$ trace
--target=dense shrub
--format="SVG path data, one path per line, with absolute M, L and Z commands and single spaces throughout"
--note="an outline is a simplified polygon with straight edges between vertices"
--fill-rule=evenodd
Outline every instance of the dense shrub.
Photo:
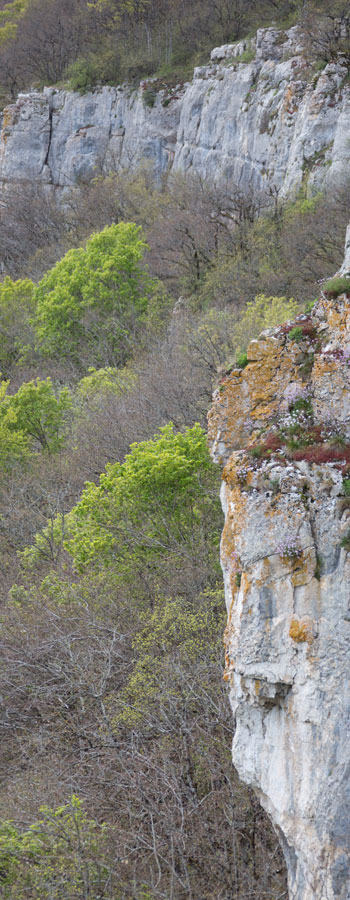
M 247 353 L 243 351 L 243 352 L 239 353 L 236 358 L 236 364 L 238 368 L 245 368 L 248 363 L 248 360 Z
M 303 328 L 300 326 L 295 326 L 288 332 L 288 336 L 289 340 L 296 342 L 298 342 L 302 340 L 303 336 Z
M 340 295 L 343 294 L 350 296 L 350 276 L 337 276 L 324 283 L 323 290 L 327 297 L 335 299 Z

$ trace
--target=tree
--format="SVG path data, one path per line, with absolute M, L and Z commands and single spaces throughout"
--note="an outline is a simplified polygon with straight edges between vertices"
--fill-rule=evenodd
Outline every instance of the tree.
M 100 404 L 103 397 L 110 394 L 119 397 L 133 388 L 137 380 L 135 373 L 130 369 L 125 368 L 121 369 L 110 367 L 105 367 L 97 370 L 95 367 L 89 367 L 89 374 L 80 380 L 77 386 L 77 393 L 80 398 L 90 404 Z
M 34 295 L 34 283 L 28 279 L 13 281 L 7 276 L 0 286 L 0 371 L 6 379 L 25 352 L 27 345 L 33 342 L 33 333 L 30 321 L 35 308 Z
M 6 900 L 16 896 L 17 900 L 60 900 L 64 897 L 74 896 L 74 900 L 91 900 L 116 897 L 113 888 L 113 877 L 107 855 L 106 826 L 88 817 L 79 798 L 73 794 L 69 803 L 54 809 L 46 805 L 40 808 L 40 819 L 23 831 L 10 821 L 0 822 L 0 880 L 2 897 Z
M 100 358 L 102 364 L 121 365 L 130 356 L 147 308 L 149 297 L 156 284 L 148 276 L 142 263 L 147 246 L 141 236 L 139 227 L 134 224 L 119 223 L 105 228 L 101 233 L 92 235 L 84 248 L 69 251 L 39 283 L 35 293 L 37 304 L 35 321 L 40 349 L 47 354 L 69 355 L 77 360 L 95 361 Z
M 30 451 L 28 438 L 24 431 L 18 426 L 16 413 L 11 404 L 7 396 L 8 382 L 0 382 L 0 465 L 3 472 L 9 472 L 14 467 L 16 463 L 24 463 L 30 458 Z
M 349 0 L 334 0 L 330 9 L 327 4 L 317 3 L 312 0 L 307 0 L 303 8 L 302 25 L 307 51 L 313 60 L 318 59 L 327 63 L 331 61 L 339 61 L 350 70 L 350 5 Z
M 86 0 L 16 0 L 7 6 L 0 15 L 5 17 L 2 29 L 0 20 L 0 48 L 3 44 L 3 76 L 8 85 L 11 80 L 25 86 L 34 79 L 46 82 L 55 83 L 62 77 L 69 63 L 75 60 L 86 39 L 86 23 L 87 17 Z
M 13 805 L 12 791 L 21 767 L 21 792 L 24 778 L 40 794 L 47 776 L 50 795 L 61 797 L 72 780 L 78 793 L 88 797 L 95 819 L 107 819 L 112 826 L 113 867 L 125 893 L 140 900 L 199 896 L 209 900 L 215 891 L 242 899 L 255 894 L 278 897 L 284 880 L 265 864 L 266 846 L 275 854 L 277 844 L 266 828 L 262 813 L 250 805 L 246 789 L 239 785 L 230 763 L 231 719 L 222 678 L 221 643 L 223 608 L 218 562 L 219 513 L 217 474 L 209 458 L 204 431 L 198 425 L 178 433 L 169 425 L 152 438 L 132 447 L 124 463 L 109 466 L 98 485 L 88 484 L 72 514 L 41 533 L 32 549 L 22 556 L 28 567 L 21 582 L 11 592 L 12 599 L 2 619 L 0 634 L 0 691 L 6 706 L 0 762 L 11 776 L 6 796 Z M 66 556 L 57 570 L 55 552 L 66 528 Z M 13 733 L 21 737 L 13 753 Z M 72 850 L 69 864 L 74 885 Z M 29 876 L 36 876 L 32 862 Z
M 17 23 L 21 16 L 23 16 L 27 9 L 30 0 L 12 0 L 12 2 L 5 2 L 5 4 L 0 12 L 0 45 L 15 37 L 17 29 Z
M 57 201 L 57 197 L 47 190 L 46 186 L 35 181 L 35 184 L 23 183 L 7 184 L 6 191 L 2 197 L 2 214 L 0 220 L 0 252 L 4 272 L 14 278 L 32 278 L 36 282 L 47 269 L 57 261 L 71 245 L 70 232 L 67 228 L 66 213 Z
M 68 388 L 62 388 L 56 398 L 52 385 L 51 379 L 48 377 L 45 381 L 38 378 L 34 381 L 27 382 L 22 385 L 14 396 L 7 395 L 3 401 L 2 415 L 12 412 L 13 416 L 13 429 L 23 434 L 31 441 L 34 450 L 37 446 L 49 453 L 57 452 L 62 446 L 64 442 L 65 422 L 65 413 L 71 409 L 72 403 Z
M 139 584 L 140 593 L 151 598 L 162 575 L 163 584 L 173 565 L 177 567 L 179 585 L 188 577 L 197 588 L 206 586 L 210 571 L 216 571 L 213 554 L 217 545 L 219 510 L 213 499 L 217 483 L 217 473 L 210 459 L 204 430 L 198 425 L 177 434 L 169 423 L 153 439 L 133 445 L 123 464 L 110 465 L 100 479 L 99 485 L 87 484 L 80 501 L 69 516 L 65 546 L 79 570 L 98 565 L 117 567 L 118 577 L 128 584 Z

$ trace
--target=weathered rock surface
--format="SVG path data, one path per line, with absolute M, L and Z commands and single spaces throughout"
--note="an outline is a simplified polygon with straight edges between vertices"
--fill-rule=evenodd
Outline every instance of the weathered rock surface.
M 16 103 L 5 110 L 0 145 L 0 180 L 7 182 L 22 180 L 43 180 L 56 186 L 65 187 L 89 180 L 101 173 L 136 168 L 141 162 L 151 161 L 159 175 L 168 169 L 174 155 L 177 128 L 180 116 L 180 99 L 173 99 L 168 108 L 161 105 L 160 98 L 154 109 L 149 109 L 142 100 L 142 92 L 124 88 L 103 87 L 98 91 L 82 95 L 48 88 L 41 94 L 20 95 Z
M 102 173 L 136 168 L 143 161 L 150 162 L 159 177 L 166 171 L 192 171 L 204 178 L 227 179 L 234 185 L 262 190 L 271 185 L 286 194 L 297 189 L 307 177 L 310 190 L 343 181 L 348 173 L 350 157 L 350 88 L 345 79 L 346 71 L 339 65 L 331 64 L 311 80 L 301 50 L 297 27 L 283 33 L 272 28 L 258 30 L 256 40 L 215 48 L 209 65 L 195 69 L 192 83 L 178 86 L 170 92 L 158 90 L 153 108 L 145 104 L 145 90 L 152 82 L 142 83 L 137 91 L 129 86 L 105 87 L 85 95 L 48 88 L 41 93 L 21 94 L 14 105 L 4 111 L 0 147 L 0 181 L 39 180 L 61 187 L 67 187 Z
M 219 386 L 209 418 L 209 431 L 213 457 L 223 465 L 222 500 L 225 516 L 221 550 L 228 614 L 226 637 L 226 674 L 236 726 L 233 744 L 233 760 L 241 778 L 253 787 L 280 835 L 288 867 L 290 899 L 297 900 L 347 900 L 350 896 L 350 706 L 349 683 L 350 661 L 350 500 L 348 495 L 350 464 L 350 299 L 344 296 L 332 301 L 322 297 L 309 317 L 300 318 L 295 324 L 304 330 L 299 342 L 289 339 L 290 325 L 271 330 L 249 345 L 247 368 L 233 371 Z

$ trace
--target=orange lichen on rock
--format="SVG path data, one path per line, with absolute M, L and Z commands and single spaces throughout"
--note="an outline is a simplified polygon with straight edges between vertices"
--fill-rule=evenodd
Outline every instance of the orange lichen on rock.
M 232 622 L 229 620 L 226 626 L 224 633 L 223 641 L 225 652 L 225 667 L 223 676 L 223 680 L 227 682 L 230 678 L 234 670 L 234 662 L 230 654 L 229 648 L 233 630 Z
M 225 517 L 221 551 L 228 619 L 225 635 L 225 676 L 236 724 L 232 756 L 240 777 L 256 789 L 290 846 L 297 846 L 299 867 L 304 857 L 305 842 L 309 841 L 310 856 L 301 889 L 303 900 L 335 899 L 338 894 L 324 876 L 317 882 L 320 862 L 328 852 L 328 820 L 344 822 L 344 847 L 348 848 L 348 828 L 342 793 L 348 754 L 346 739 L 338 740 L 348 716 L 345 690 L 339 692 L 339 685 L 345 685 L 349 670 L 348 594 L 350 555 L 339 552 L 348 528 L 347 514 L 350 472 L 350 300 L 342 296 L 333 301 L 323 297 L 310 314 L 265 332 L 247 348 L 249 363 L 244 370 L 232 372 L 216 391 L 209 431 L 213 458 L 223 466 L 222 500 Z M 339 800 L 333 805 L 335 760 L 339 747 Z M 324 844 L 318 842 L 320 817 L 323 824 Z M 315 846 L 319 855 L 313 865 Z M 329 804 L 323 803 L 329 789 Z M 314 864 L 312 880 L 307 877 Z
M 299 349 L 288 348 L 288 353 L 284 352 L 285 335 L 281 334 L 270 338 L 252 341 L 247 351 L 250 362 L 243 371 L 233 371 L 216 392 L 213 405 L 208 418 L 208 431 L 209 441 L 212 446 L 216 444 L 219 461 L 221 457 L 220 446 L 225 447 L 225 454 L 235 449 L 246 447 L 251 439 L 247 427 L 247 419 L 263 426 L 277 411 L 282 400 L 286 386 L 291 382 L 299 381 L 298 361 Z
M 325 377 L 328 379 L 338 372 L 341 367 L 339 360 L 329 355 L 325 354 L 319 354 L 315 359 L 313 368 L 312 377 L 313 382 L 317 382 L 321 378 Z
M 291 576 L 291 582 L 294 588 L 295 587 L 303 585 L 311 581 L 314 576 L 316 561 L 315 552 L 314 548 L 309 548 L 304 550 L 301 558 L 297 560 L 294 570 Z
M 347 332 L 350 339 L 350 302 L 348 298 L 342 296 L 335 301 L 323 300 L 319 300 L 319 308 L 323 310 L 333 341 L 338 340 L 343 340 Z
M 13 111 L 14 110 L 13 106 L 8 106 L 10 107 L 5 108 L 3 114 L 2 128 L 1 137 L 2 142 L 6 145 L 8 134 L 7 130 L 13 123 L 14 116 Z
M 298 643 L 302 643 L 307 642 L 310 646 L 314 639 L 312 624 L 310 620 L 305 618 L 303 619 L 292 618 L 290 625 L 289 631 L 289 635 L 294 642 Z

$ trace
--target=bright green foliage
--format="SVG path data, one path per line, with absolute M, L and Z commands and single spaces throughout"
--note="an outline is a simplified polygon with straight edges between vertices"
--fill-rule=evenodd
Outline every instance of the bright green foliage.
M 8 382 L 1 381 L 0 384 L 0 470 L 5 471 L 10 471 L 13 466 L 18 462 L 22 463 L 29 459 L 30 454 L 28 437 L 19 427 L 16 413 L 10 403 L 11 399 L 7 397 Z
M 301 216 L 306 216 L 318 210 L 318 206 L 322 198 L 322 194 L 319 192 L 310 197 L 305 196 L 305 195 L 302 191 L 299 196 L 288 203 L 286 207 L 286 215 L 289 221 L 297 220 L 298 221 Z
M 28 279 L 14 281 L 7 276 L 0 286 L 0 369 L 6 377 L 10 367 L 19 361 L 25 349 L 24 344 L 30 339 L 30 318 L 33 314 L 35 306 L 34 295 L 34 283 Z
M 113 724 L 116 729 L 122 726 L 135 727 L 159 712 L 160 697 L 164 698 L 163 702 L 170 705 L 179 700 L 179 674 L 192 666 L 197 667 L 204 663 L 206 667 L 220 658 L 220 636 L 223 625 L 224 609 L 222 591 L 206 591 L 203 595 L 197 597 L 195 607 L 190 607 L 179 598 L 164 599 L 160 598 L 156 600 L 152 614 L 144 614 L 144 628 L 140 627 L 133 642 L 133 647 L 137 654 L 137 660 L 130 677 L 124 687 L 117 696 L 110 698 L 110 706 L 113 711 Z M 189 681 L 188 687 L 189 703 L 193 685 Z M 162 690 L 161 684 L 167 683 L 166 691 Z M 181 692 L 183 695 L 184 687 L 182 682 Z
M 288 299 L 285 297 L 267 297 L 262 294 L 258 294 L 254 302 L 248 303 L 246 308 L 235 327 L 235 338 L 238 347 L 242 350 L 246 348 L 250 340 L 257 337 L 262 331 L 268 328 L 279 325 L 287 320 L 295 318 L 296 314 L 300 311 L 297 302 L 293 299 Z
M 77 387 L 77 392 L 80 398 L 84 399 L 90 403 L 99 399 L 101 395 L 114 394 L 119 397 L 125 392 L 133 388 L 136 383 L 136 375 L 128 368 L 120 369 L 113 367 L 106 367 L 98 369 L 89 366 L 89 375 L 81 379 Z
M 29 0 L 12 0 L 12 2 L 7 2 L 0 12 L 0 45 L 10 39 L 14 38 L 16 35 L 18 19 L 27 11 Z
M 243 352 L 238 353 L 236 360 L 236 365 L 240 368 L 245 368 L 248 363 L 248 359 L 247 354 L 244 350 Z
M 116 586 L 124 590 L 131 585 L 134 599 L 147 597 L 149 602 L 169 584 L 174 585 L 180 572 L 184 589 L 191 591 L 191 582 L 197 578 L 203 587 L 215 584 L 218 576 L 218 537 L 221 520 L 218 498 L 218 473 L 209 456 L 205 432 L 198 424 L 182 433 L 175 433 L 172 424 L 168 424 L 151 440 L 133 445 L 123 464 L 117 463 L 108 466 L 99 483 L 87 483 L 80 501 L 66 517 L 59 515 L 38 532 L 32 544 L 20 553 L 23 570 L 40 575 L 48 564 L 55 568 L 64 548 L 70 554 L 64 557 L 65 571 L 69 565 L 69 557 L 79 572 L 90 571 L 95 579 L 100 571 L 104 578 L 116 577 Z
M 63 446 L 65 434 L 65 420 L 67 411 L 71 409 L 72 403 L 69 388 L 63 388 L 56 398 L 52 385 L 50 377 L 45 380 L 38 379 L 23 384 L 15 395 L 4 397 L 3 408 L 5 414 L 10 410 L 13 415 L 13 430 L 23 433 L 31 442 L 34 450 L 39 444 L 40 449 L 52 453 L 57 451 Z
M 88 817 L 79 798 L 73 795 L 70 802 L 56 809 L 45 806 L 40 808 L 40 819 L 23 832 L 12 821 L 6 821 L 0 824 L 0 851 L 1 895 L 4 900 L 62 900 L 67 897 L 82 900 L 117 896 L 110 891 L 111 874 L 107 856 L 107 826 L 98 824 L 95 820 Z
M 91 236 L 84 248 L 70 250 L 39 283 L 36 292 L 37 305 L 36 328 L 41 349 L 46 353 L 77 357 L 81 353 L 97 360 L 100 353 L 106 356 L 106 346 L 117 364 L 123 363 L 130 355 L 133 342 L 140 329 L 140 323 L 147 310 L 148 298 L 155 286 L 142 267 L 142 261 L 147 246 L 141 237 L 139 226 L 121 222 Z
M 78 569 L 82 570 L 88 565 L 116 565 L 119 574 L 125 578 L 133 578 L 138 567 L 155 575 L 166 562 L 168 566 L 173 558 L 186 557 L 200 551 L 201 544 L 208 539 L 208 552 L 217 553 L 217 520 L 213 510 L 212 494 L 216 489 L 216 471 L 210 459 L 204 431 L 198 424 L 177 434 L 169 423 L 153 439 L 133 445 L 123 464 L 110 465 L 100 479 L 100 485 L 88 483 L 79 502 L 69 517 L 68 529 L 71 536 L 66 545 Z
M 305 311 L 308 313 L 312 312 L 313 309 L 318 300 L 318 298 L 316 298 L 314 299 L 309 301 L 306 305 Z
M 298 342 L 302 340 L 303 336 L 303 328 L 300 326 L 295 326 L 289 331 L 288 335 L 288 339 L 291 341 Z
M 3 7 L 0 13 L 0 24 L 8 20 L 16 20 L 19 16 L 25 12 L 28 7 L 28 0 L 12 0 L 12 2 L 7 2 Z

